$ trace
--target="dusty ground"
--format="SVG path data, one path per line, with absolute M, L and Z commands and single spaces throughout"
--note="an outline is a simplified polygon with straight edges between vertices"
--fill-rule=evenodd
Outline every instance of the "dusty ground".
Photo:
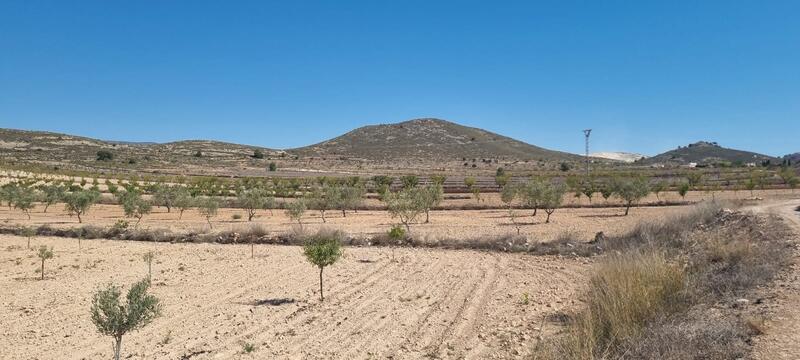
M 345 258 L 325 271 L 325 303 L 318 302 L 318 272 L 303 259 L 299 247 L 257 245 L 255 259 L 251 259 L 248 246 L 207 244 L 174 244 L 97 240 L 84 240 L 80 252 L 76 239 L 35 238 L 31 244 L 54 246 L 56 257 L 46 263 L 46 280 L 38 280 L 38 260 L 21 237 L 0 236 L 0 324 L 0 353 L 3 359 L 95 359 L 111 357 L 111 340 L 98 334 L 89 319 L 90 294 L 100 285 L 110 282 L 128 285 L 146 276 L 147 269 L 140 256 L 148 250 L 156 251 L 153 292 L 164 302 L 164 315 L 149 326 L 123 338 L 123 353 L 133 359 L 324 358 L 417 358 L 432 357 L 480 359 L 489 358 L 516 358 L 526 353 L 541 331 L 544 316 L 578 305 L 576 295 L 590 265 L 588 260 L 469 251 L 418 249 L 396 249 L 396 261 L 391 261 L 388 249 L 347 248 Z M 279 305 L 257 305 L 258 301 L 288 299 L 290 303 Z M 256 345 L 255 353 L 242 354 L 245 342 Z M 543 335 L 556 330 L 554 324 L 547 323 Z M 523 304 L 523 296 L 527 293 L 531 302 Z
M 781 274 L 774 291 L 775 296 L 771 296 L 765 300 L 765 305 L 769 307 L 770 317 L 767 321 L 764 335 L 755 338 L 754 358 L 766 360 L 780 359 L 784 360 L 797 359 L 800 355 L 800 304 L 800 238 L 795 238 L 795 262 L 790 269 Z M 800 236 L 800 212 L 795 211 L 796 206 L 800 206 L 800 201 L 794 200 L 784 200 L 756 206 L 750 209 L 755 211 L 776 214 L 782 216 L 791 227 L 796 235 Z

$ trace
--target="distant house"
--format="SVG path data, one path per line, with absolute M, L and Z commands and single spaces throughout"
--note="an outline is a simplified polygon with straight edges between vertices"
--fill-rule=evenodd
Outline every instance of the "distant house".
M 748 167 L 755 167 L 758 165 L 754 162 L 748 162 L 750 163 L 746 163 L 745 166 Z
M 689 168 L 693 168 L 697 167 L 698 164 L 695 162 L 690 162 L 688 165 Z

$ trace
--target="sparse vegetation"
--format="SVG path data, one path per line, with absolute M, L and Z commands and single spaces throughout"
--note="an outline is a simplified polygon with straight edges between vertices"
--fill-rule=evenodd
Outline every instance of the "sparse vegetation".
M 30 221 L 30 210 L 34 208 L 35 206 L 34 202 L 37 200 L 36 194 L 32 188 L 27 186 L 19 186 L 14 194 L 12 201 L 14 208 L 20 210 L 27 215 L 27 217 Z
M 307 238 L 302 252 L 308 261 L 319 269 L 319 283 L 320 301 L 324 301 L 323 290 L 323 271 L 325 267 L 332 265 L 337 262 L 342 255 L 341 244 L 340 242 L 341 234 L 335 231 L 321 230 Z
M 414 187 L 396 192 L 389 192 L 383 197 L 387 205 L 387 209 L 392 218 L 397 218 L 406 228 L 406 230 L 410 232 L 410 224 L 416 221 L 417 217 L 422 214 L 425 210 L 423 205 L 420 201 L 420 197 Z
M 155 253 L 152 251 L 147 251 L 142 257 L 143 261 L 147 264 L 148 268 L 148 276 L 147 278 L 148 282 L 152 282 L 152 263 L 155 257 Z
M 285 203 L 285 207 L 287 216 L 292 220 L 297 222 L 298 224 L 302 226 L 302 218 L 307 208 L 305 199 L 297 199 L 294 201 Z
M 255 188 L 253 189 L 241 189 L 237 195 L 237 199 L 239 206 L 247 211 L 248 221 L 252 221 L 256 214 L 256 210 L 263 210 L 273 208 L 275 203 L 274 197 L 271 196 L 267 190 L 259 188 Z
M 36 231 L 31 227 L 27 226 L 20 228 L 20 236 L 26 237 L 27 239 L 27 248 L 29 249 L 31 248 L 30 243 L 32 238 L 36 235 Z
M 137 227 L 143 217 L 151 212 L 152 208 L 150 202 L 144 199 L 138 189 L 132 187 L 128 187 L 125 192 L 118 193 L 117 197 L 124 210 L 125 216 L 138 219 L 137 220 L 133 227 Z
M 45 261 L 54 257 L 54 255 L 52 247 L 48 248 L 47 246 L 42 245 L 39 249 L 37 255 L 40 258 L 41 262 L 41 280 L 44 280 L 45 274 Z
M 150 284 L 149 280 L 142 280 L 132 285 L 127 294 L 125 303 L 121 303 L 121 289 L 111 284 L 96 292 L 93 296 L 90 312 L 92 321 L 101 334 L 113 337 L 114 341 L 113 345 L 114 359 L 119 360 L 122 346 L 122 337 L 129 332 L 142 328 L 151 322 L 161 314 L 161 304 L 156 297 L 147 293 Z
M 198 210 L 202 216 L 206 218 L 209 227 L 213 229 L 213 226 L 210 219 L 217 215 L 219 207 L 219 202 L 216 198 L 210 197 L 205 198 L 201 199 L 197 202 Z
M 82 223 L 82 216 L 99 200 L 100 196 L 98 192 L 90 190 L 76 190 L 64 195 L 64 199 L 66 206 L 66 210 L 70 216 L 75 215 L 77 216 L 79 223 Z
M 105 150 L 101 150 L 96 152 L 96 160 L 99 161 L 109 161 L 113 160 L 114 156 L 114 154 L 109 151 Z
M 627 216 L 632 205 L 648 195 L 650 191 L 646 178 L 640 177 L 635 177 L 637 178 L 616 179 L 614 187 L 615 191 L 614 191 L 625 203 L 625 216 Z

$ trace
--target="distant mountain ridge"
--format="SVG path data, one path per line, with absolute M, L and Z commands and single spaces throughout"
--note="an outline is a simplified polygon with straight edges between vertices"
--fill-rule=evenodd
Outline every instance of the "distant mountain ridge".
M 717 142 L 699 141 L 685 146 L 680 146 L 676 149 L 668 151 L 641 161 L 641 163 L 648 164 L 672 164 L 683 165 L 691 163 L 704 164 L 711 164 L 723 162 L 748 164 L 753 163 L 759 164 L 762 162 L 769 161 L 773 162 L 778 160 L 777 158 L 762 154 L 746 151 L 722 147 Z

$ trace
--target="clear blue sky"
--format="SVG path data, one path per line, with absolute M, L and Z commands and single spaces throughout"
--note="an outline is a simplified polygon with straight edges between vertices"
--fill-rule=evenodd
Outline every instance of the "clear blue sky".
M 362 125 L 394 122 L 420 117 L 438 117 L 508 135 L 539 146 L 582 153 L 582 128 L 593 127 L 593 150 L 656 153 L 702 139 L 777 156 L 800 150 L 800 1 L 451 1 L 67 1 L 5 0 L 0 3 L 0 127 L 47 130 L 115 140 L 154 141 L 207 138 L 283 149 L 321 141 Z

